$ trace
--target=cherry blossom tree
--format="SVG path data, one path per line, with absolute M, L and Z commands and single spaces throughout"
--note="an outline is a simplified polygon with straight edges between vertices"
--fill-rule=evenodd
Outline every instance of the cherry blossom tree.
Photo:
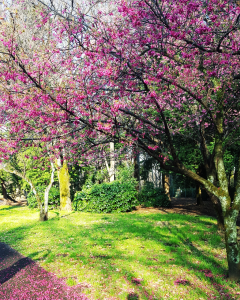
M 118 6 L 118 13 L 114 16 L 101 11 L 92 18 L 77 9 L 77 13 L 73 19 L 61 15 L 55 18 L 50 8 L 40 9 L 32 26 L 32 40 L 38 41 L 38 47 L 31 47 L 25 39 L 24 46 L 21 42 L 24 35 L 24 27 L 17 27 L 16 18 L 9 29 L 1 29 L 1 60 L 0 71 L 1 87 L 2 119 L 9 121 L 11 143 L 3 134 L 1 151 L 5 159 L 29 134 L 33 140 L 38 138 L 43 144 L 54 140 L 52 149 L 67 148 L 74 153 L 85 152 L 90 147 L 94 147 L 105 141 L 109 142 L 115 140 L 129 145 L 133 143 L 158 161 L 163 169 L 185 175 L 202 185 L 209 194 L 217 213 L 219 226 L 223 226 L 224 230 L 230 278 L 237 281 L 240 277 L 240 251 L 237 239 L 236 222 L 240 207 L 240 177 L 237 178 L 234 196 L 230 196 L 224 161 L 224 151 L 239 140 L 239 123 L 240 37 L 239 33 L 240 9 L 234 1 L 199 0 L 195 1 L 143 0 L 145 1 L 119 1 Z M 206 179 L 184 164 L 180 157 L 177 143 L 180 139 L 184 144 L 191 140 L 196 150 L 200 151 L 206 172 Z M 40 29 L 49 27 L 48 34 L 39 34 Z
M 189 177 L 202 185 L 210 195 L 218 216 L 219 225 L 224 227 L 230 279 L 240 279 L 240 255 L 237 237 L 236 222 L 240 207 L 240 177 L 236 181 L 234 197 L 230 196 L 223 156 L 226 149 L 239 140 L 239 90 L 240 68 L 239 62 L 240 48 L 240 7 L 233 1 L 181 1 L 175 2 L 167 1 L 147 0 L 145 1 L 121 1 L 118 8 L 120 15 L 109 26 L 100 19 L 97 23 L 98 30 L 92 30 L 89 38 L 82 42 L 75 32 L 70 33 L 80 51 L 85 50 L 84 66 L 91 66 L 92 82 L 88 89 L 92 102 L 88 101 L 93 108 L 101 104 L 101 123 L 94 126 L 98 129 L 103 129 L 106 134 L 113 133 L 121 139 L 123 133 L 141 148 L 160 163 L 162 168 L 182 174 Z M 196 149 L 200 150 L 206 173 L 206 179 L 185 166 L 181 160 L 175 142 L 176 138 L 186 142 L 190 139 L 194 141 Z M 107 131 L 103 121 L 110 123 L 111 131 Z

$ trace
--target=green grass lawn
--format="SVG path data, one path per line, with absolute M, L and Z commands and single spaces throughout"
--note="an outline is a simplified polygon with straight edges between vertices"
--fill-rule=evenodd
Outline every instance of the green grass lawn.
M 50 220 L 45 222 L 38 222 L 39 213 L 26 207 L 14 207 L 0 206 L 0 241 L 8 244 L 23 254 L 38 262 L 45 269 L 54 273 L 59 277 L 64 277 L 69 285 L 81 284 L 82 290 L 91 299 L 192 299 L 240 299 L 240 285 L 226 280 L 225 276 L 227 272 L 226 254 L 223 241 L 217 232 L 215 220 L 209 217 L 184 215 L 171 213 L 155 212 L 138 212 L 114 214 L 95 214 L 75 212 L 67 214 L 62 214 L 57 211 L 50 211 Z

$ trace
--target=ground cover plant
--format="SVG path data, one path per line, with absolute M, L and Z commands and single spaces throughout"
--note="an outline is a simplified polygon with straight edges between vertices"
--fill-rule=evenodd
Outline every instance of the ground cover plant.
M 240 284 L 226 280 L 227 268 L 226 252 L 223 239 L 217 234 L 216 221 L 210 217 L 204 216 L 194 216 L 147 210 L 128 213 L 104 214 L 94 214 L 79 212 L 64 213 L 53 210 L 49 212 L 49 221 L 38 223 L 38 211 L 24 207 L 0 206 L 0 241 L 8 244 L 18 251 L 36 261 L 45 269 L 54 273 L 59 277 L 64 278 L 68 285 L 78 285 L 84 293 L 91 299 L 213 299 L 240 299 Z

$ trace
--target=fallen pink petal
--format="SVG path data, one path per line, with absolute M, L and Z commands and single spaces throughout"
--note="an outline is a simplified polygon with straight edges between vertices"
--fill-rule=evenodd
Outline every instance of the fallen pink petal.
M 51 273 L 46 271 L 35 262 L 29 258 L 23 256 L 4 243 L 0 243 L 0 299 L 3 300 L 43 300 L 89 300 L 85 295 L 81 293 L 81 285 L 77 285 L 72 287 L 67 286 L 64 280 Z

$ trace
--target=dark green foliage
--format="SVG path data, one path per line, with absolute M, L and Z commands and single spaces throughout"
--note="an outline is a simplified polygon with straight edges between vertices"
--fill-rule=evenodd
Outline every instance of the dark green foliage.
M 146 182 L 141 191 L 139 194 L 139 202 L 145 207 L 171 207 L 171 203 L 168 198 L 168 197 L 165 193 L 164 189 L 160 188 L 155 188 L 152 182 Z
M 69 169 L 70 181 L 71 185 L 70 186 L 70 192 L 71 200 L 73 200 L 75 193 L 80 190 L 85 183 L 89 174 L 89 173 L 93 172 L 93 168 L 89 167 L 83 167 L 76 164 L 74 165 L 69 165 Z
M 0 170 L 0 192 L 3 196 L 3 188 L 5 187 L 7 194 L 14 198 L 19 195 L 15 195 L 16 189 L 21 189 L 21 178 L 14 174 L 8 173 L 2 170 Z
M 131 211 L 137 204 L 137 192 L 136 187 L 137 183 L 136 179 L 132 177 L 133 169 L 132 167 L 124 167 L 118 172 L 117 177 L 118 179 L 113 182 L 109 183 L 105 182 L 101 184 L 93 183 L 89 177 L 85 185 L 81 191 L 76 193 L 73 202 L 73 206 L 75 210 L 81 211 L 102 213 L 119 212 L 124 212 Z
M 76 192 L 73 203 L 74 209 L 79 211 L 94 212 L 100 213 L 121 212 L 125 212 L 130 211 L 136 206 L 137 202 L 136 196 L 137 192 L 135 188 L 132 184 L 128 182 L 122 183 L 118 181 L 113 181 L 115 182 L 109 183 L 95 184 L 89 188 L 84 189 L 80 192 Z
M 49 208 L 55 208 L 59 206 L 60 206 L 60 193 L 58 188 L 56 187 L 52 187 L 49 192 L 49 200 L 48 205 L 49 203 Z M 32 191 L 28 194 L 27 199 L 27 200 L 29 208 L 37 208 L 38 205 L 37 202 L 36 198 L 33 192 Z M 45 187 L 44 187 L 41 186 L 36 188 L 42 202 L 43 204 L 44 202 L 44 195 Z
M 59 207 L 60 205 L 60 192 L 58 187 L 53 187 L 50 189 L 49 196 L 49 206 L 52 207 Z

